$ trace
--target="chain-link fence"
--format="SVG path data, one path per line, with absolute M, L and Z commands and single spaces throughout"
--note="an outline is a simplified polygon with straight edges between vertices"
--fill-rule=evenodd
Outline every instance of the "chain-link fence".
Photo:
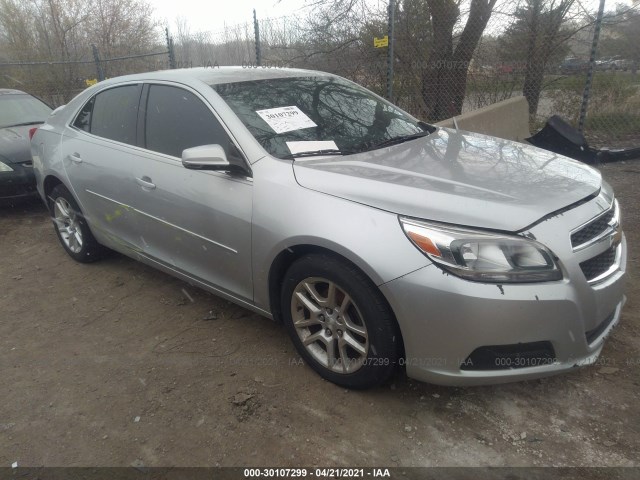
M 246 65 L 255 63 L 256 53 L 256 46 L 253 23 L 246 22 L 241 24 L 230 26 L 221 31 L 211 32 L 198 32 L 194 33 L 179 31 L 174 35 L 176 62 L 177 68 L 189 68 L 201 66 L 209 67 L 227 65 Z
M 390 10 L 371 10 L 343 16 L 342 21 L 320 15 L 255 20 L 212 34 L 199 34 L 180 39 L 176 47 L 178 60 L 187 66 L 206 65 L 242 65 L 248 68 L 276 68 L 284 66 L 315 69 L 336 73 L 362 84 L 385 97 L 392 89 L 391 100 L 418 117 L 433 122 L 492 104 L 517 95 L 524 95 L 529 102 L 531 131 L 537 131 L 551 115 L 558 114 L 583 131 L 593 146 L 621 146 L 640 143 L 640 81 L 636 66 L 640 59 L 636 31 L 640 36 L 640 5 L 620 7 L 599 17 L 574 0 L 526 0 L 517 8 L 498 8 L 491 0 L 483 3 L 495 9 L 491 12 L 474 9 L 474 1 L 469 2 L 467 10 L 437 12 L 427 8 L 426 2 L 405 0 L 393 6 L 393 33 L 390 37 Z M 590 69 L 593 73 L 590 88 L 585 92 Z M 443 33 L 442 22 L 448 19 L 452 22 Z M 390 69 L 389 54 L 393 47 L 393 63 Z M 580 126 L 581 110 L 586 113 Z M 598 24 L 601 28 L 594 44 Z
M 0 62 L 0 88 L 8 88 L 22 90 L 39 97 L 54 107 L 64 104 L 87 87 L 101 80 L 122 75 L 170 68 L 171 64 L 170 58 L 171 49 L 162 51 L 102 58 L 97 48 L 89 46 L 84 53 L 79 55 L 73 60 L 24 60 Z
M 64 104 L 97 79 L 95 64 L 92 60 L 62 61 L 35 61 L 7 62 L 0 64 L 0 88 L 7 88 L 25 91 L 42 99 L 53 107 Z
M 421 119 L 434 122 L 523 94 L 529 102 L 531 132 L 537 131 L 551 115 L 558 114 L 583 131 L 592 146 L 624 146 L 640 144 L 640 79 L 637 70 L 640 59 L 640 4 L 616 6 L 614 10 L 591 11 L 577 0 L 524 0 L 516 5 L 489 0 L 469 0 L 465 2 L 428 2 L 424 0 L 390 0 L 364 10 L 337 12 L 325 10 L 302 16 L 261 19 L 254 17 L 241 24 L 229 26 L 220 31 L 191 33 L 187 28 L 179 28 L 167 37 L 166 51 L 119 58 L 100 58 L 100 52 L 88 50 L 82 61 L 71 63 L 14 64 L 0 60 L 0 85 L 26 89 L 58 104 L 86 86 L 87 81 L 140 71 L 203 66 L 241 65 L 247 68 L 297 67 L 328 71 L 351 79 L 386 97 Z M 591 71 L 590 88 L 585 89 Z

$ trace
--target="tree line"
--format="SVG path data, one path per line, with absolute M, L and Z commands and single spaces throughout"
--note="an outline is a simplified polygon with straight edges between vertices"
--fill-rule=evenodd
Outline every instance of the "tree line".
M 479 98 L 478 82 L 488 78 L 482 86 L 485 95 L 493 89 L 492 102 L 510 96 L 514 89 L 521 90 L 529 102 L 531 116 L 536 114 L 547 74 L 567 56 L 578 55 L 578 39 L 584 43 L 582 56 L 588 50 L 595 12 L 587 12 L 578 0 L 520 0 L 515 4 L 507 0 L 397 0 L 395 4 L 395 101 L 426 120 L 436 121 L 459 114 L 469 100 L 471 90 Z M 162 26 L 154 20 L 152 7 L 144 0 L 0 0 L 0 62 L 24 59 L 35 60 L 92 61 L 90 45 L 94 45 L 104 59 L 165 49 Z M 295 21 L 265 20 L 259 23 L 263 63 L 320 69 L 346 76 L 384 95 L 387 69 L 385 48 L 373 48 L 373 38 L 386 34 L 388 13 L 385 2 L 374 3 L 367 0 L 307 0 L 305 14 Z M 251 23 L 226 29 L 222 35 L 191 31 L 187 21 L 180 19 L 173 30 L 178 65 L 193 66 L 210 62 L 221 64 L 250 64 L 255 61 L 254 31 Z M 634 6 L 618 5 L 605 16 L 600 54 L 640 61 L 640 2 Z M 0 69 L 0 86 L 16 81 L 31 86 L 38 84 L 41 91 L 71 86 L 82 89 L 84 79 L 93 76 L 94 67 L 71 64 L 48 67 L 46 75 L 33 75 L 33 69 L 14 70 Z M 145 64 L 140 62 L 107 67 L 109 76 L 162 66 L 160 62 Z

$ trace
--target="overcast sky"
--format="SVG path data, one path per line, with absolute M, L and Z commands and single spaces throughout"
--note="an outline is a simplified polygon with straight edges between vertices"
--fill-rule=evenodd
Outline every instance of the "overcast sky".
M 217 32 L 223 30 L 225 25 L 233 25 L 252 21 L 253 9 L 255 8 L 259 18 L 272 18 L 297 14 L 305 6 L 305 0 L 210 0 L 206 2 L 199 0 L 147 0 L 155 7 L 156 17 L 162 21 L 163 25 L 167 25 L 174 31 L 177 18 L 181 17 L 186 20 L 192 32 L 201 31 Z M 582 0 L 578 3 L 595 14 L 598 8 L 599 0 Z M 606 0 L 606 10 L 613 10 L 616 3 L 631 5 L 631 0 Z M 378 3 L 383 9 L 389 0 L 368 0 L 373 4 Z
M 206 2 L 199 0 L 147 0 L 154 6 L 157 16 L 164 24 L 168 24 L 170 28 L 174 27 L 177 18 L 182 17 L 186 20 L 192 31 L 210 31 L 214 32 L 222 30 L 225 24 L 230 25 L 252 21 L 253 9 L 256 9 L 259 18 L 271 18 L 294 14 L 298 10 L 304 5 L 304 0 L 210 0 Z

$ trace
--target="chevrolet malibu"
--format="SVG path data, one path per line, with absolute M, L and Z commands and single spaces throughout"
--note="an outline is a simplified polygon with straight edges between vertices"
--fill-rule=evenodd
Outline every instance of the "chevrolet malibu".
M 61 246 L 78 262 L 92 262 L 113 249 L 263 315 L 283 322 L 301 357 L 321 376 L 344 387 L 367 388 L 387 381 L 400 365 L 414 379 L 445 385 L 476 385 L 544 377 L 594 363 L 621 315 L 627 246 L 620 224 L 620 210 L 611 188 L 595 169 L 561 156 L 520 143 L 427 125 L 364 88 L 332 74 L 294 69 L 247 69 L 230 67 L 166 71 L 115 78 L 96 84 L 53 113 L 31 141 L 38 190 L 49 209 Z

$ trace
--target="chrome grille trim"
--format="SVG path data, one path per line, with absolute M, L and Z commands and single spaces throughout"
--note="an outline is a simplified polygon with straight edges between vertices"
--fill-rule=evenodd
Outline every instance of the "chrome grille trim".
M 580 264 L 582 270 L 589 285 L 593 285 L 601 282 L 607 279 L 620 269 L 620 262 L 622 249 L 622 245 L 618 244 L 610 249 L 595 257 Z M 606 255 L 613 248 L 614 255 L 611 263 L 608 268 L 595 276 L 590 278 L 589 272 L 585 269 L 585 265 L 601 256 Z
M 599 242 L 605 238 L 616 234 L 620 227 L 620 213 L 617 200 L 614 199 L 609 209 L 608 209 L 571 231 L 570 235 L 573 251 L 577 252 L 589 247 Z M 584 240 L 579 235 L 591 227 L 595 227 L 597 231 L 594 235 Z M 597 226 L 598 222 L 601 222 L 606 219 L 602 229 Z

